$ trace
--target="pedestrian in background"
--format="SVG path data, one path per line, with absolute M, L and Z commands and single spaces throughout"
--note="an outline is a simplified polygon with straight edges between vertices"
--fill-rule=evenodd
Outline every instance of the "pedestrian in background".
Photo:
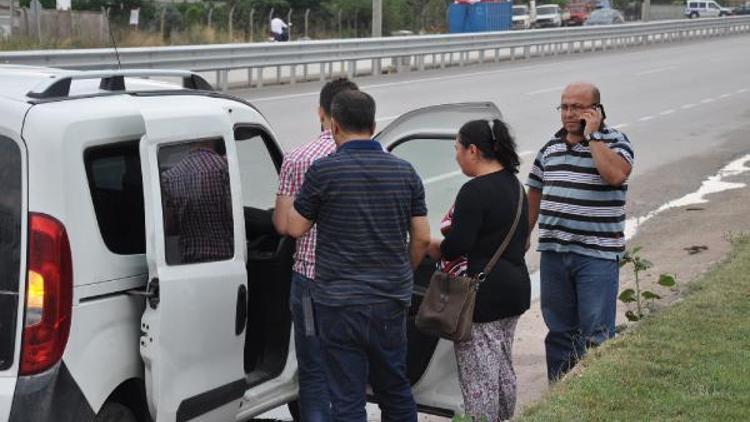
M 317 326 L 331 395 L 333 420 L 341 422 L 366 422 L 366 387 L 369 381 L 385 421 L 416 422 L 416 407 L 406 373 L 406 318 L 412 295 L 414 269 L 422 259 L 429 243 L 429 228 L 422 182 L 410 164 L 384 151 L 379 143 L 371 139 L 375 126 L 375 102 L 364 92 L 348 90 L 335 95 L 332 106 L 332 127 L 338 151 L 318 160 L 310 167 L 288 218 L 288 232 L 295 237 L 304 234 L 313 224 L 317 224 L 316 270 L 313 295 Z
M 555 381 L 571 369 L 587 350 L 614 336 L 617 291 L 619 283 L 619 261 L 625 249 L 624 229 L 627 183 L 634 161 L 634 154 L 629 140 L 624 134 L 605 124 L 605 115 L 598 88 L 589 83 L 579 82 L 567 86 L 563 91 L 559 108 L 563 127 L 542 147 L 535 160 L 527 182 L 529 189 L 529 226 L 532 230 L 538 218 L 541 283 L 541 306 L 544 320 L 549 330 L 545 340 L 548 380 Z
M 432 239 L 429 254 L 439 262 L 443 270 L 453 275 L 476 275 L 483 271 L 506 237 L 510 234 L 510 242 L 495 266 L 480 285 L 477 295 L 470 340 L 454 344 L 466 414 L 477 420 L 498 421 L 510 419 L 514 412 L 516 400 L 516 378 L 512 363 L 512 349 L 515 329 L 520 315 L 530 307 L 530 280 L 524 257 L 526 241 L 528 237 L 528 207 L 525 200 L 522 204 L 520 219 L 515 230 L 513 224 L 518 208 L 519 190 L 524 190 L 517 177 L 519 162 L 514 141 L 505 123 L 499 120 L 475 120 L 462 125 L 455 143 L 456 159 L 463 173 L 472 178 L 461 187 L 454 204 L 442 224 L 444 239 Z

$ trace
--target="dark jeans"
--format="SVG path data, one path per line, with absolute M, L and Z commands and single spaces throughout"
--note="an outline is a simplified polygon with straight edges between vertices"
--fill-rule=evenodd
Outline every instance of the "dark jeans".
M 619 281 L 619 267 L 617 261 L 597 258 L 571 253 L 542 252 L 540 268 L 541 284 L 541 307 L 544 320 L 549 330 L 545 340 L 548 380 L 553 381 L 558 379 L 573 367 L 579 359 L 585 355 L 587 348 L 594 347 L 613 337 L 615 333 L 616 300 Z
M 325 363 L 332 403 L 333 420 L 339 422 L 365 422 L 366 387 L 368 378 L 382 413 L 382 422 L 417 422 L 416 407 L 406 373 L 406 306 L 393 300 L 380 304 L 334 307 L 315 305 L 317 326 Z
M 294 271 L 292 278 L 290 297 L 290 305 L 294 326 L 295 348 L 298 365 L 299 381 L 299 404 L 301 420 L 305 422 L 326 422 L 331 420 L 330 407 L 330 401 L 319 341 L 315 333 L 315 327 L 313 318 L 313 307 L 310 293 L 312 280 Z

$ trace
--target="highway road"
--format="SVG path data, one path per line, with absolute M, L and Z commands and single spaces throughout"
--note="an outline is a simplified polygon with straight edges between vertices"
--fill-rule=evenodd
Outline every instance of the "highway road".
M 513 129 L 523 160 L 520 176 L 524 181 L 535 153 L 559 127 L 559 114 L 556 110 L 562 88 L 570 82 L 581 80 L 593 82 L 600 87 L 609 125 L 619 128 L 630 138 L 636 152 L 636 165 L 630 180 L 628 218 L 642 217 L 667 202 L 697 190 L 703 181 L 733 160 L 750 153 L 750 57 L 750 36 L 737 36 L 718 39 L 623 50 L 533 59 L 524 61 L 360 79 L 355 81 L 376 99 L 378 126 L 382 128 L 399 115 L 417 108 L 435 104 L 474 101 L 494 101 Z M 319 128 L 315 113 L 319 83 L 292 86 L 232 91 L 254 103 L 269 119 L 282 145 L 288 149 L 313 138 Z M 452 160 L 452 148 L 436 147 L 431 153 L 436 164 L 429 170 L 430 176 L 447 175 L 441 182 L 457 188 L 462 181 L 461 176 L 450 176 L 457 168 Z M 538 257 L 532 253 L 528 258 L 530 269 L 537 269 Z M 450 201 L 449 194 L 442 191 L 443 201 Z
M 357 83 L 376 99 L 378 126 L 382 128 L 399 115 L 414 109 L 435 104 L 472 101 L 494 101 L 513 130 L 524 162 L 520 174 L 524 179 L 536 152 L 559 127 L 559 113 L 555 110 L 562 88 L 568 83 L 579 80 L 591 81 L 600 87 L 609 125 L 619 128 L 627 134 L 636 149 L 636 163 L 630 183 L 629 217 L 644 215 L 663 203 L 695 190 L 703 179 L 734 157 L 750 150 L 746 134 L 750 127 L 750 56 L 750 35 L 643 48 L 562 56 L 444 70 L 357 79 Z M 254 103 L 268 118 L 284 148 L 291 148 L 313 138 L 319 128 L 316 115 L 319 83 L 292 86 L 233 91 Z M 457 169 L 452 160 L 445 157 L 452 149 L 443 147 L 434 149 L 435 161 L 448 168 L 431 175 L 451 173 Z

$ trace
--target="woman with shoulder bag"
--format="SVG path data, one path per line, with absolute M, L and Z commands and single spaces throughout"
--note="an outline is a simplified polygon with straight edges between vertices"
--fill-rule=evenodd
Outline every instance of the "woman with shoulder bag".
M 518 192 L 522 187 L 515 175 L 518 171 L 519 161 L 515 144 L 507 126 L 501 121 L 476 120 L 463 124 L 455 143 L 456 159 L 464 174 L 473 178 L 462 186 L 451 209 L 444 219 L 441 228 L 445 238 L 432 240 L 429 250 L 431 257 L 439 261 L 440 269 L 452 276 L 467 275 L 476 276 L 481 273 L 506 237 L 510 236 L 508 245 L 492 270 L 486 274 L 477 291 L 470 340 L 454 343 L 466 413 L 478 421 L 485 417 L 489 422 L 510 419 L 514 412 L 516 397 L 516 379 L 512 364 L 512 347 L 515 328 L 520 315 L 530 307 L 530 280 L 524 257 L 528 231 L 528 212 L 525 194 Z M 511 233 L 518 208 L 519 196 L 523 201 L 515 232 Z

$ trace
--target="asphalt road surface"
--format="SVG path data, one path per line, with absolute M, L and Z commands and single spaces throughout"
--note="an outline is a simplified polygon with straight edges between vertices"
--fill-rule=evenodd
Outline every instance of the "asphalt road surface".
M 494 101 L 514 131 L 523 160 L 520 176 L 524 181 L 535 153 L 560 126 L 559 114 L 555 109 L 560 100 L 560 92 L 566 84 L 579 80 L 590 81 L 600 87 L 608 118 L 607 123 L 625 132 L 634 146 L 637 161 L 630 182 L 628 217 L 643 216 L 667 202 L 696 190 L 704 179 L 733 159 L 750 153 L 750 54 L 750 36 L 743 35 L 717 39 L 606 52 L 589 53 L 452 69 L 356 79 L 360 87 L 376 99 L 378 124 L 381 129 L 399 115 L 414 109 L 435 104 L 474 101 Z M 319 130 L 316 114 L 319 83 L 308 83 L 292 87 L 286 86 L 232 92 L 250 100 L 266 115 L 283 146 L 287 149 L 311 140 Z M 446 184 L 457 190 L 462 176 L 450 176 L 457 168 L 453 161 L 451 148 L 437 147 L 421 156 L 429 160 L 422 177 L 445 176 Z M 454 192 L 447 190 L 433 193 L 428 201 L 449 203 Z M 537 256 L 531 253 L 528 264 L 533 270 L 537 265 Z

